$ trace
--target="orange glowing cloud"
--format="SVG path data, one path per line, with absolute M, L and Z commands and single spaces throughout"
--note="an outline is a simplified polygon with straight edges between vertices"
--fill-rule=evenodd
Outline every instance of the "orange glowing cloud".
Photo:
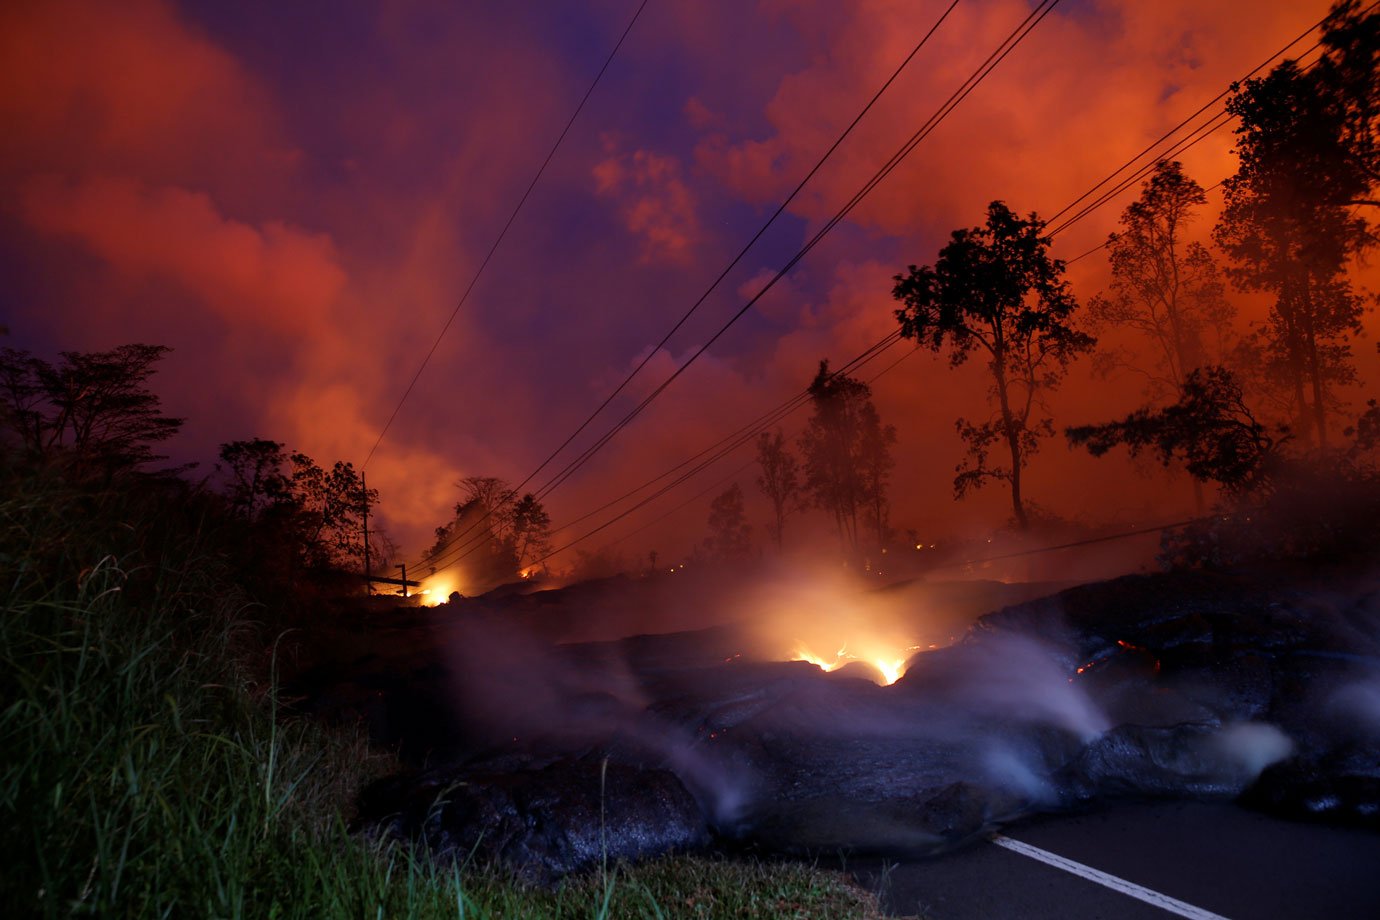
M 1250 4 L 1248 17 L 1234 4 L 1172 3 L 1105 5 L 1094 10 L 1056 8 L 855 213 L 853 219 L 891 234 L 940 233 L 973 222 L 987 201 L 1003 197 L 1019 210 L 1055 211 L 1324 15 L 1329 4 Z M 763 112 L 767 130 L 737 139 L 711 132 L 700 144 L 698 161 L 746 199 L 764 203 L 778 199 L 801 176 L 938 17 L 945 4 L 870 0 L 840 8 L 832 4 L 807 3 L 778 7 L 782 20 L 810 35 L 827 29 L 829 51 L 783 77 Z M 1030 10 L 1029 4 L 1010 0 L 962 3 L 797 203 L 795 212 L 817 221 L 832 212 L 950 96 Z M 1224 130 L 1186 155 L 1191 170 L 1208 186 L 1225 175 L 1230 135 Z
M 130 179 L 96 178 L 69 184 L 44 175 L 25 186 L 24 211 L 31 224 L 42 232 L 73 237 L 117 270 L 131 275 L 167 278 L 182 285 L 235 324 L 250 324 L 284 335 L 300 335 L 322 326 L 347 282 L 330 238 L 274 221 L 257 226 L 223 216 L 208 195 L 179 188 L 150 188 Z
M 691 192 L 683 180 L 681 166 L 676 158 L 644 150 L 637 150 L 629 154 L 615 154 L 598 163 L 593 170 L 598 193 L 602 196 L 614 198 L 628 231 L 643 241 L 642 257 L 649 261 L 662 259 L 684 262 L 690 259 L 701 233 Z
M 275 176 L 293 168 L 301 153 L 285 141 L 266 90 L 236 59 L 185 22 L 171 4 L 157 0 L 130 0 L 116 4 L 94 4 L 70 0 L 8 3 L 0 11 L 0 150 L 0 169 L 7 171 L 85 172 L 98 162 L 105 171 L 154 177 L 172 184 L 206 183 L 244 195 L 273 194 Z

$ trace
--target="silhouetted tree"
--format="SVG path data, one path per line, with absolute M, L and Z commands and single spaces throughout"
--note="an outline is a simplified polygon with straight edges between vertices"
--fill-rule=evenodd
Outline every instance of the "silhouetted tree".
M 747 558 L 751 551 L 751 528 L 746 519 L 743 493 L 738 483 L 734 484 L 712 500 L 708 522 L 710 534 L 703 542 L 705 548 L 713 557 L 723 561 L 737 561 Z
M 1185 239 L 1194 211 L 1207 201 L 1202 187 L 1184 173 L 1180 163 L 1161 161 L 1135 201 L 1120 215 L 1122 230 L 1108 236 L 1109 259 L 1113 277 L 1108 295 L 1095 297 L 1088 303 L 1089 315 L 1099 329 L 1130 328 L 1151 342 L 1152 363 L 1145 368 L 1118 351 L 1104 351 L 1095 359 L 1104 372 L 1126 367 L 1148 377 L 1151 396 L 1175 398 L 1190 372 L 1199 366 L 1221 362 L 1227 349 L 1228 329 L 1235 311 L 1225 298 L 1223 284 L 1211 253 L 1200 243 Z
M 1214 235 L 1234 263 L 1228 273 L 1238 289 L 1271 294 L 1274 300 L 1260 344 L 1264 351 L 1261 365 L 1271 379 L 1289 393 L 1296 428 L 1323 451 L 1328 447 L 1328 415 L 1332 389 L 1355 380 L 1348 339 L 1359 332 L 1362 303 L 1345 274 L 1348 259 L 1376 241 L 1363 209 L 1377 205 L 1373 192 L 1377 182 L 1376 133 L 1380 80 L 1377 62 L 1380 14 L 1348 0 L 1335 6 L 1323 30 L 1324 55 L 1317 66 L 1305 70 L 1295 61 L 1284 61 L 1264 77 L 1239 85 L 1227 106 L 1241 121 L 1235 132 L 1239 171 L 1224 183 L 1225 205 Z
M 1344 0 L 1335 4 L 1323 26 L 1321 40 L 1325 50 L 1315 69 L 1319 86 L 1336 116 L 1338 128 L 1335 136 L 1319 140 L 1342 178 L 1336 191 L 1346 197 L 1346 205 L 1373 208 L 1380 205 L 1374 192 L 1380 179 L 1380 14 L 1371 3 L 1363 7 L 1359 0 Z M 1375 240 L 1373 210 L 1367 219 L 1369 239 Z
M 1178 401 L 1162 408 L 1143 408 L 1117 422 L 1067 428 L 1065 434 L 1072 445 L 1086 447 L 1093 456 L 1101 456 L 1121 444 L 1134 455 L 1150 450 L 1165 466 L 1177 461 L 1198 480 L 1215 482 L 1232 493 L 1255 492 L 1267 485 L 1282 441 L 1270 435 L 1245 402 L 1241 388 L 1230 371 L 1217 365 L 1192 371 L 1181 388 Z
M 1202 187 L 1183 172 L 1181 163 L 1160 161 L 1136 200 L 1121 214 L 1122 231 L 1110 235 L 1108 241 L 1113 278 L 1108 295 L 1100 295 L 1089 301 L 1089 313 L 1097 329 L 1132 329 L 1151 342 L 1151 364 L 1144 366 L 1120 349 L 1105 349 L 1094 358 L 1096 368 L 1106 375 L 1123 368 L 1141 373 L 1149 380 L 1148 393 L 1155 401 L 1177 398 L 1189 372 L 1202 365 L 1221 363 L 1229 349 L 1230 325 L 1235 310 L 1226 299 L 1216 264 L 1205 246 L 1184 238 L 1195 209 L 1207 202 Z M 1201 511 L 1204 505 L 1201 481 L 1193 478 L 1195 505 Z
M 1366 408 L 1356 422 L 1345 431 L 1346 436 L 1353 439 L 1352 454 L 1374 453 L 1380 446 L 1380 402 L 1373 398 L 1366 401 Z
M 218 467 L 228 478 L 225 487 L 232 513 L 248 521 L 258 521 L 270 509 L 281 505 L 288 500 L 290 489 L 289 479 L 286 472 L 288 460 L 284 444 L 275 441 L 257 438 L 251 440 L 230 442 L 221 445 L 219 455 L 222 462 Z
M 450 522 L 435 529 L 436 541 L 428 552 L 428 557 L 438 557 L 450 550 L 465 551 L 483 542 L 499 545 L 511 529 L 513 507 L 517 499 L 516 494 L 503 479 L 493 477 L 472 476 L 460 479 L 454 485 L 462 491 L 462 497 L 454 507 L 455 518 Z
M 289 456 L 292 471 L 289 483 L 289 494 L 307 564 L 316 569 L 354 569 L 362 567 L 363 555 L 362 515 L 366 502 L 371 506 L 377 505 L 378 491 L 373 489 L 365 490 L 361 477 L 350 462 L 337 461 L 327 470 L 303 453 L 295 452 Z
M 550 518 L 543 505 L 532 493 L 527 493 L 513 505 L 511 520 L 511 533 L 509 537 L 518 566 L 526 570 L 550 553 Z
M 58 364 L 50 363 L 23 350 L 0 348 L 0 423 L 16 448 L 31 460 L 63 463 L 76 474 L 106 473 L 132 468 L 165 458 L 154 453 L 153 447 L 176 434 L 184 420 L 163 415 L 160 398 L 145 385 L 156 369 L 154 365 L 171 349 L 161 346 L 130 344 L 105 352 L 61 352 Z
M 463 490 L 464 498 L 457 506 L 457 513 L 463 504 L 475 503 L 489 517 L 489 526 L 495 537 L 500 540 L 508 537 L 513 525 L 513 512 L 517 502 L 517 494 L 504 480 L 494 477 L 471 476 L 462 479 L 456 484 Z
M 470 476 L 456 482 L 463 495 L 455 507 L 455 519 L 436 529 L 436 541 L 426 554 L 434 572 L 444 567 L 457 566 L 464 571 L 468 590 L 472 592 L 484 590 L 512 580 L 549 553 L 550 519 L 541 502 L 531 492 L 520 497 L 505 481 L 497 477 Z
M 985 226 L 955 231 L 933 267 L 911 265 L 907 274 L 894 276 L 893 296 L 905 306 L 895 312 L 903 335 L 935 351 L 948 350 L 951 366 L 963 364 L 975 350 L 986 354 L 996 408 L 993 417 L 976 423 L 960 417 L 955 426 L 968 448 L 968 459 L 957 467 L 954 488 L 957 498 L 993 479 L 1009 483 L 1015 520 L 1019 529 L 1029 528 L 1022 486 L 1022 472 L 1042 439 L 1052 433 L 1052 420 L 1035 416 L 1041 393 L 1058 385 L 1070 361 L 1096 344 L 1094 338 L 1076 329 L 1071 320 L 1077 305 L 1064 278 L 1064 263 L 1048 256 L 1049 239 L 1041 235 L 1044 225 L 1034 214 L 1024 220 L 998 200 L 988 206 Z M 989 453 L 1001 443 L 1009 454 L 1009 467 L 992 464 Z
M 799 463 L 787 446 L 784 434 L 778 429 L 773 432 L 761 432 L 756 443 L 760 473 L 756 481 L 759 488 L 767 497 L 772 505 L 773 519 L 768 528 L 780 551 L 783 545 L 784 528 L 787 517 L 802 507 L 801 483 L 799 476 Z
M 226 475 L 225 495 L 234 514 L 257 529 L 256 542 L 267 542 L 272 552 L 290 555 L 295 567 L 317 570 L 362 570 L 364 550 L 362 519 L 366 500 L 371 508 L 379 502 L 376 489 L 365 490 L 362 478 L 349 462 L 337 461 L 327 470 L 302 451 L 287 453 L 282 443 L 263 439 L 222 443 L 219 469 Z
M 817 507 L 832 513 L 844 549 L 855 554 L 859 551 L 859 518 L 869 510 L 885 503 L 886 478 L 868 474 L 890 469 L 889 448 L 895 437 L 893 428 L 882 426 L 867 384 L 840 373 L 830 373 L 827 360 L 822 362 L 808 390 L 814 411 L 798 442 L 804 461 L 805 485 Z
M 862 441 L 859 447 L 859 453 L 864 519 L 872 528 L 875 533 L 878 547 L 885 547 L 890 539 L 888 491 L 890 475 L 895 465 L 891 449 L 897 438 L 895 426 L 870 423 L 864 426 Z M 873 409 L 874 420 L 877 415 Z

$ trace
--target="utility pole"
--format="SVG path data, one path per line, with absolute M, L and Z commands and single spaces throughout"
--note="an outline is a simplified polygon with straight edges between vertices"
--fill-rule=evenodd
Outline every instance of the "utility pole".
M 405 599 L 409 597 L 408 592 L 408 585 L 406 571 L 406 564 L 400 564 L 396 566 L 401 569 L 401 581 L 403 589 L 403 596 Z
M 367 596 L 372 594 L 372 581 L 368 580 L 371 572 L 370 549 L 368 524 L 369 500 L 366 476 L 361 470 L 361 478 L 363 505 L 363 535 L 364 557 L 364 571 Z

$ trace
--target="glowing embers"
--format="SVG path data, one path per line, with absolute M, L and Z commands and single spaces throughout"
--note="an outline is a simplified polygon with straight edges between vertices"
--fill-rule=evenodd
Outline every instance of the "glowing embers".
M 1076 668 L 1075 674 L 1067 679 L 1071 682 L 1077 677 L 1088 675 L 1095 670 L 1099 673 L 1105 672 L 1109 667 L 1140 669 L 1156 675 L 1161 672 L 1161 663 L 1158 657 L 1146 647 L 1124 640 L 1116 640 L 1116 645 Z
M 853 663 L 858 663 L 867 666 L 869 678 L 880 685 L 888 686 L 896 682 L 905 672 L 906 664 L 911 653 L 919 649 L 917 645 L 900 649 L 890 649 L 870 648 L 857 654 L 849 652 L 847 645 L 840 647 L 832 659 L 817 656 L 802 644 L 797 649 L 792 660 L 809 662 L 826 672 L 832 672 Z

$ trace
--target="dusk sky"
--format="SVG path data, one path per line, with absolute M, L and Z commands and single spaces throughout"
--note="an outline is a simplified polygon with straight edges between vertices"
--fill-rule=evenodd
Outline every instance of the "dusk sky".
M 283 441 L 325 463 L 344 458 L 359 467 L 533 175 L 640 3 L 636 0 L 337 3 L 10 0 L 0 10 L 0 264 L 6 344 L 45 355 L 143 342 L 173 347 L 154 383 L 170 412 L 189 419 L 170 452 L 210 472 L 219 442 L 259 436 Z M 701 294 L 948 6 L 949 0 L 649 2 L 367 467 L 388 530 L 411 558 L 449 516 L 459 476 L 494 474 L 517 484 L 576 427 Z M 1065 0 L 860 208 L 581 473 L 546 500 L 556 526 L 661 472 L 804 388 L 822 357 L 842 364 L 896 328 L 890 278 L 911 263 L 932 263 L 951 230 L 980 223 L 988 201 L 1054 214 L 1322 17 L 1327 0 Z M 995 48 L 1033 6 L 1020 0 L 962 0 L 925 49 L 776 225 L 629 389 L 644 396 L 733 314 Z M 1003 523 L 1009 499 L 996 487 L 956 505 L 950 483 L 962 450 L 952 421 L 986 413 L 979 362 L 957 372 L 928 352 L 915 354 L 873 384 L 882 420 L 898 426 L 892 524 L 931 532 L 977 532 Z M 1039 506 L 1093 520 L 1150 521 L 1190 507 L 1186 485 L 1137 473 L 1125 459 L 1073 456 L 1058 439 L 1033 461 L 1026 490 Z M 1098 381 L 1084 361 L 1049 403 L 1057 425 L 1104 420 L 1141 402 L 1139 380 Z M 704 533 L 709 496 L 624 547 L 674 557 Z M 1132 191 L 1055 237 L 1054 253 L 1068 260 L 1103 242 Z M 1206 188 L 1234 172 L 1229 128 L 1184 154 L 1186 171 Z M 611 539 L 639 527 L 748 460 L 746 450 L 605 533 Z M 1105 286 L 1107 260 L 1098 252 L 1068 269 L 1080 300 Z M 1206 239 L 1221 197 L 1215 191 L 1194 228 Z M 1373 345 L 1356 347 L 1362 377 L 1376 380 Z M 899 346 L 858 374 L 865 380 L 905 353 Z M 1241 298 L 1246 321 L 1261 314 L 1262 303 Z M 762 537 L 766 506 L 752 505 L 755 532 Z M 591 428 L 590 440 L 618 418 L 609 414 Z M 1341 393 L 1359 406 L 1370 387 Z M 753 495 L 751 469 L 737 479 Z M 1378 289 L 1372 265 L 1360 280 Z

